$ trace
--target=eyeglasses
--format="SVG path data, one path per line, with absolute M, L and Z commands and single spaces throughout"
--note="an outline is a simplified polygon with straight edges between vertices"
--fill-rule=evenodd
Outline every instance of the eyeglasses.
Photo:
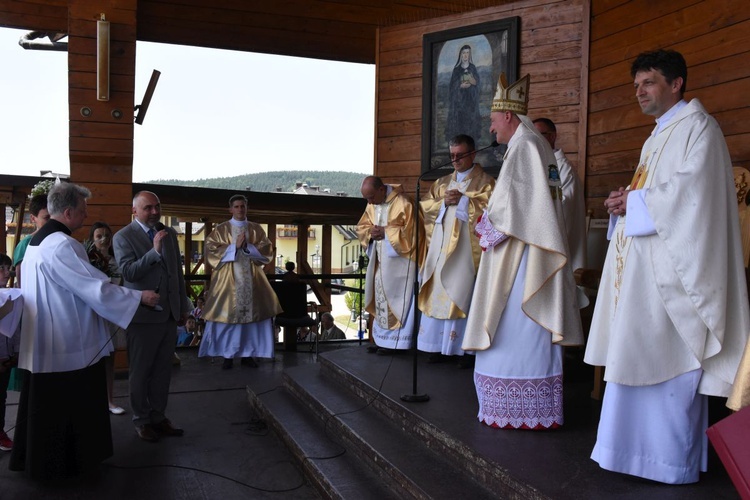
M 459 160 L 469 156 L 475 151 L 473 149 L 472 151 L 456 153 L 451 153 L 449 158 L 453 161 Z

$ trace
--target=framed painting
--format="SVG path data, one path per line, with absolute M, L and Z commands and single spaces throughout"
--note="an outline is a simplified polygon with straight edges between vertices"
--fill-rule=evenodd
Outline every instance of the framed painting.
M 465 134 L 473 136 L 477 150 L 490 145 L 495 139 L 489 131 L 491 105 L 500 73 L 504 71 L 510 84 L 518 79 L 519 53 L 519 16 L 424 35 L 423 42 L 422 175 L 434 169 L 450 165 L 448 142 L 456 135 Z M 505 146 L 493 147 L 478 152 L 475 161 L 479 163 L 492 175 L 496 177 L 502 162 Z M 424 175 L 424 179 L 437 178 L 446 172 L 442 171 Z

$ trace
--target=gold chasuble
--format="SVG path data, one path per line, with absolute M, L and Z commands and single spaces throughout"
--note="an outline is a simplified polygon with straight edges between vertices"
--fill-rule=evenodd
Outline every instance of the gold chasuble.
M 458 182 L 456 172 L 437 179 L 421 203 L 425 223 L 426 242 L 428 249 L 422 268 L 422 282 L 419 298 L 419 309 L 428 316 L 441 319 L 457 319 L 466 317 L 471 300 L 475 277 L 482 251 L 475 230 L 477 219 L 487 204 L 496 181 L 483 170 L 479 164 L 475 164 L 462 181 Z M 467 209 L 468 214 L 467 231 L 462 231 L 463 221 L 456 217 L 456 206 L 444 207 L 444 198 L 447 190 L 456 189 L 469 199 Z M 463 259 L 464 254 L 471 255 L 471 263 Z M 436 234 L 439 239 L 431 241 Z M 446 300 L 436 300 L 436 296 Z M 435 224 L 440 217 L 440 224 Z
M 416 267 L 415 231 L 422 231 L 421 218 L 419 226 L 415 228 L 413 201 L 404 194 L 400 185 L 390 185 L 390 190 L 384 202 L 378 205 L 368 204 L 357 226 L 357 233 L 363 247 L 367 249 L 371 246 L 365 286 L 365 310 L 374 315 L 377 325 L 386 330 L 400 329 L 406 322 L 412 300 L 413 284 Z M 385 226 L 385 240 L 371 241 L 371 231 L 373 226 Z M 425 238 L 420 234 L 420 248 Z M 402 337 L 406 338 L 410 333 L 404 332 Z
M 239 225 L 234 225 L 229 221 L 218 225 L 205 241 L 206 256 L 209 264 L 214 268 L 211 279 L 210 286 L 202 316 L 207 321 L 233 324 L 252 323 L 272 318 L 282 311 L 280 304 L 263 271 L 263 265 L 269 262 L 273 254 L 272 244 L 259 224 L 248 221 Z M 237 237 L 244 230 L 247 243 L 255 246 L 261 257 L 250 255 L 237 248 L 234 261 L 222 261 L 230 245 L 234 245 Z

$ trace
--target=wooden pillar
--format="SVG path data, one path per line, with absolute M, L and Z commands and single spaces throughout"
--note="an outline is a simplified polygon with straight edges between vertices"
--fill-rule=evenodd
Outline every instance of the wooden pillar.
M 267 274 L 276 274 L 276 258 L 277 254 L 276 239 L 276 223 L 267 223 L 267 236 L 271 243 L 273 250 L 273 254 L 271 262 L 264 266 L 264 272 Z
M 137 17 L 137 0 L 68 0 L 68 58 L 69 146 L 71 181 L 85 186 L 93 192 L 89 201 L 87 225 L 99 220 L 107 222 L 115 231 L 131 222 L 135 70 Z M 103 13 L 110 26 L 109 63 L 109 101 L 97 100 L 97 23 Z M 82 236 L 88 229 L 84 227 L 77 236 Z
M 185 227 L 184 250 L 184 275 L 188 276 L 192 274 L 191 262 L 192 256 L 192 221 L 185 221 Z
M 207 280 L 209 279 L 212 272 L 212 267 L 207 259 L 206 254 L 205 238 L 211 233 L 213 229 L 212 222 L 206 221 L 204 227 L 204 238 L 203 253 L 204 273 Z M 208 280 L 206 284 L 208 285 Z
M 330 274 L 332 269 L 331 260 L 332 262 L 332 227 L 329 223 L 322 226 L 322 231 L 321 266 L 321 274 Z M 324 288 L 327 299 L 326 302 L 330 303 L 330 298 L 332 290 L 329 288 Z M 323 283 L 330 283 L 330 279 L 326 279 Z
M 297 263 L 299 268 L 302 262 L 309 263 L 307 260 L 309 247 L 308 240 L 309 224 L 300 224 L 296 227 L 298 228 L 297 245 Z

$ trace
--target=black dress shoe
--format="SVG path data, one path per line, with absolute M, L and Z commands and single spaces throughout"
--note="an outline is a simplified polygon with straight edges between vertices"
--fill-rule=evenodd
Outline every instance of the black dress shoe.
M 466 354 L 459 357 L 458 364 L 458 369 L 467 369 L 475 367 L 475 355 Z
M 379 348 L 377 345 L 373 344 L 367 347 L 367 352 L 370 353 L 375 353 L 377 352 Z
M 169 419 L 165 419 L 160 422 L 155 424 L 151 424 L 151 426 L 156 433 L 167 436 L 181 436 L 184 434 L 184 430 L 173 426 Z
M 441 363 L 445 361 L 445 357 L 442 353 L 436 352 L 432 353 L 428 356 L 428 358 L 427 363 L 432 364 Z
M 156 442 L 159 440 L 159 436 L 156 431 L 151 425 L 147 424 L 137 425 L 135 428 L 137 435 L 143 440 L 149 442 Z
M 222 369 L 225 370 L 232 369 L 233 367 L 233 359 L 231 358 L 225 358 L 222 365 Z
M 241 365 L 246 366 L 252 367 L 253 368 L 257 368 L 258 366 L 257 362 L 255 361 L 253 357 L 244 357 L 242 358 L 241 359 Z

